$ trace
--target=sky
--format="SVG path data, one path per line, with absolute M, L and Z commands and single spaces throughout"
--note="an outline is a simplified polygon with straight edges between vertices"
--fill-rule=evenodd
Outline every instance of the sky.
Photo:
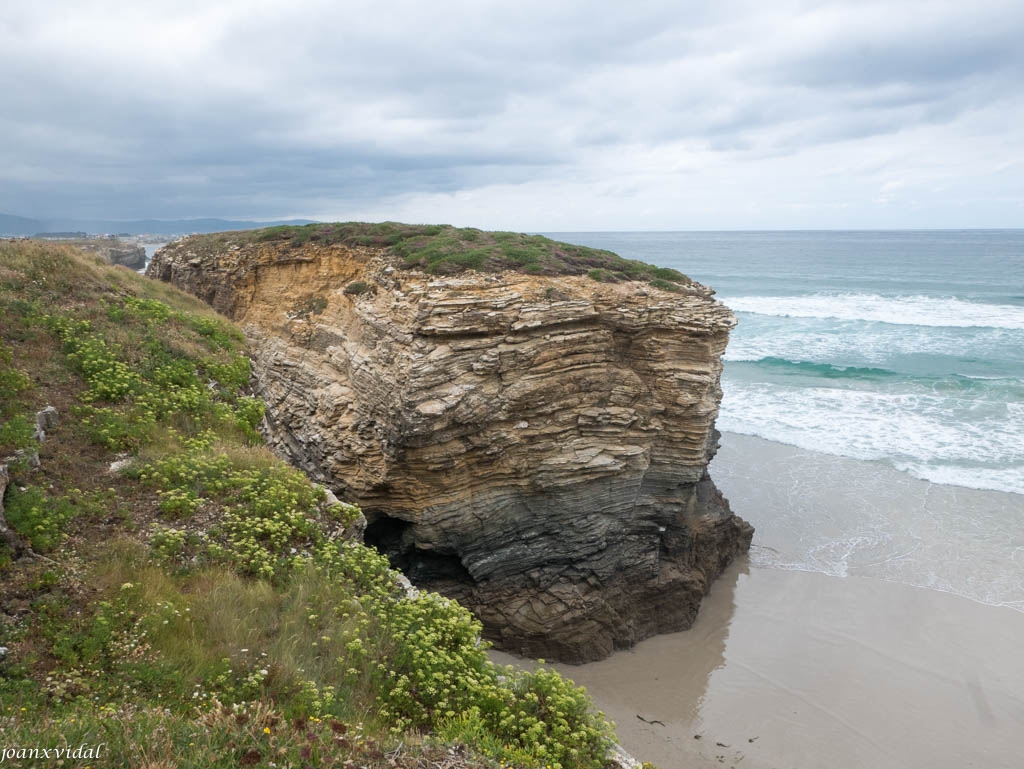
M 580 2 L 540 1 L 180 0 L 119 2 L 34 0 L 0 3 L 0 212 L 22 216 L 124 219 L 214 217 L 252 219 L 395 220 L 530 231 L 1024 227 L 1024 4 L 1021 0 L 792 2 L 788 0 Z

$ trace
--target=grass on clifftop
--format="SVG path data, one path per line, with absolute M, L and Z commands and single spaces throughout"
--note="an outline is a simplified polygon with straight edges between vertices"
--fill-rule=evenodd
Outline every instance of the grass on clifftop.
M 384 248 L 400 258 L 405 267 L 421 269 L 433 274 L 456 274 L 468 269 L 486 272 L 510 270 L 539 275 L 587 275 L 598 281 L 611 282 L 634 280 L 646 281 L 666 290 L 677 290 L 693 281 L 679 271 L 623 258 L 609 251 L 555 241 L 543 236 L 509 232 L 493 232 L 470 228 L 456 228 L 449 225 L 414 225 L 391 222 L 377 223 L 348 222 L 277 227 L 196 237 L 200 241 L 223 247 L 232 243 L 275 242 L 297 248 L 309 243 Z
M 13 480 L 3 496 L 7 523 L 36 555 L 26 557 L 0 543 L 0 748 L 105 747 L 93 767 L 401 767 L 598 769 L 605 765 L 611 730 L 583 691 L 553 672 L 520 673 L 491 664 L 475 617 L 456 603 L 433 594 L 405 597 L 383 555 L 348 538 L 360 512 L 351 505 L 330 502 L 324 490 L 270 454 L 255 431 L 265 406 L 248 392 L 249 366 L 240 331 L 197 301 L 169 287 L 61 245 L 0 241 L 0 463 L 7 463 Z M 31 436 L 35 412 L 48 404 L 57 407 L 61 420 L 41 444 Z M 27 458 L 38 449 L 41 466 L 35 470 Z M 11 756 L 12 767 L 38 765 Z

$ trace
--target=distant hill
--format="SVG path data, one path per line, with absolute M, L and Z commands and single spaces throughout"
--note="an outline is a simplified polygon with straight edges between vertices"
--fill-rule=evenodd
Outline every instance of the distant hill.
M 46 225 L 43 221 L 0 213 L 0 234 L 11 235 L 31 235 L 43 231 Z
M 61 232 L 83 232 L 91 234 L 117 233 L 134 235 L 148 233 L 173 235 L 250 229 L 262 227 L 285 225 L 301 225 L 315 223 L 314 220 L 300 219 L 261 222 L 253 221 L 229 220 L 213 218 L 164 220 L 153 219 L 133 220 L 81 220 L 63 219 L 41 220 L 0 213 L 0 235 L 19 236 Z

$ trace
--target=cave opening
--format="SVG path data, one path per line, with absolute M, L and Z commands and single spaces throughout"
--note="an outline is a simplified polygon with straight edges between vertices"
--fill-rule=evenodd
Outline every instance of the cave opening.
M 364 536 L 364 542 L 388 557 L 392 567 L 402 572 L 417 586 L 429 587 L 438 583 L 473 585 L 474 581 L 470 573 L 463 564 L 457 553 L 445 553 L 432 549 L 417 547 L 412 522 L 384 515 L 377 518 L 368 524 Z

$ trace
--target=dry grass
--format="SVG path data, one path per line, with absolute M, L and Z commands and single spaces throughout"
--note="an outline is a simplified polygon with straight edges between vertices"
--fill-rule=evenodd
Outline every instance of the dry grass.
M 565 766 L 595 768 L 608 727 L 591 716 L 568 684 L 536 677 L 533 689 L 501 680 L 479 645 L 479 628 L 464 609 L 444 600 L 395 600 L 399 593 L 384 558 L 365 547 L 341 547 L 334 537 L 341 513 L 325 510 L 310 482 L 239 432 L 254 418 L 251 400 L 239 396 L 238 331 L 201 321 L 215 319 L 211 311 L 185 318 L 183 308 L 195 303 L 174 290 L 58 245 L 0 243 L 0 338 L 11 351 L 11 365 L 27 373 L 33 384 L 18 395 L 17 409 L 56 405 L 63 418 L 42 447 L 40 470 L 21 469 L 15 483 L 75 515 L 52 534 L 58 544 L 46 560 L 0 562 L 0 643 L 10 651 L 0 659 L 0 701 L 6 710 L 0 712 L 0 744 L 109 742 L 109 765 L 140 767 L 171 765 L 189 769 L 251 765 L 292 765 L 339 766 L 482 769 L 496 765 L 455 748 L 421 744 L 413 727 L 443 733 L 441 687 L 457 711 L 484 706 L 479 724 L 456 737 L 493 756 L 527 755 L 519 733 L 493 731 L 515 712 L 541 718 L 537 703 L 574 700 L 559 711 L 575 723 L 571 736 L 544 735 L 551 748 L 578 744 L 592 753 Z M 153 344 L 164 344 L 153 355 L 185 378 L 183 393 L 224 393 L 228 399 L 175 410 L 142 433 L 134 473 L 114 475 L 107 470 L 120 447 L 82 423 L 100 413 L 122 420 L 141 419 L 134 397 L 154 390 L 92 390 L 86 405 L 81 398 L 105 371 L 140 388 L 153 386 L 123 373 L 125 357 L 143 371 Z M 187 511 L 165 504 L 172 493 L 191 492 L 197 477 L 213 489 Z M 101 366 L 90 373 L 63 352 L 84 349 Z M 242 575 L 264 561 L 273 566 L 264 580 Z M 197 372 L 215 371 L 219 387 L 211 392 Z M 135 299 L 164 297 L 171 307 L 146 306 Z M 222 357 L 208 368 L 191 353 Z M 196 712 L 221 714 L 210 723 L 200 722 Z M 34 514 L 56 520 L 44 503 Z M 91 331 L 77 324 L 84 317 L 94 322 Z

